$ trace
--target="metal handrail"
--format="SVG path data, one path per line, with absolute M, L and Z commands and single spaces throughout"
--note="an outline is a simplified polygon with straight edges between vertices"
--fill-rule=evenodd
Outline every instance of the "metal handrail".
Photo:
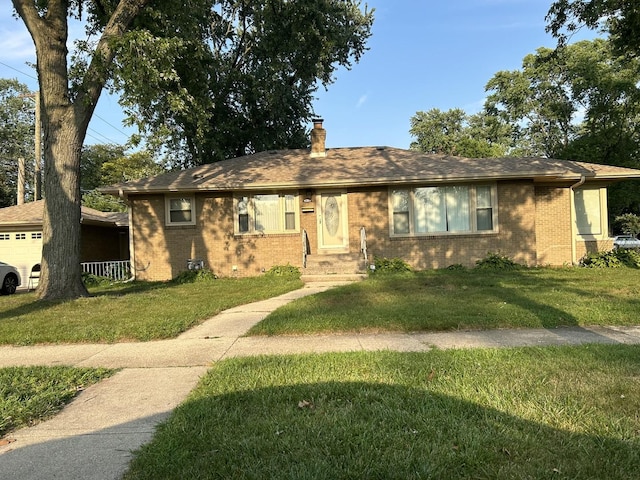
M 308 249 L 308 236 L 307 232 L 304 228 L 302 231 L 302 262 L 303 268 L 306 268 L 307 263 Z
M 368 262 L 367 243 L 365 227 L 361 227 L 360 232 L 360 240 L 361 252 L 363 253 L 365 262 Z

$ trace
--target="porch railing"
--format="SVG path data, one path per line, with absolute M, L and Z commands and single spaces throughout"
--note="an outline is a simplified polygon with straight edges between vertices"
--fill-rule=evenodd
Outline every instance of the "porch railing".
M 132 279 L 131 265 L 130 260 L 116 260 L 114 261 L 86 262 L 81 263 L 82 272 L 101 277 L 109 278 L 115 281 L 126 281 Z
M 302 262 L 303 268 L 306 268 L 307 264 L 308 248 L 308 236 L 307 232 L 304 228 L 302 231 Z
M 365 227 L 361 227 L 360 232 L 360 239 L 361 253 L 362 251 L 364 257 L 365 263 L 368 262 L 367 244 L 366 233 Z

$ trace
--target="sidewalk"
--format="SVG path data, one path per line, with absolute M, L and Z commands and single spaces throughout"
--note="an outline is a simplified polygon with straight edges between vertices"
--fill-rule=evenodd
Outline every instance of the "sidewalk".
M 610 327 L 477 331 L 404 334 L 357 334 L 268 337 L 239 337 L 273 310 L 295 299 L 331 288 L 335 283 L 308 284 L 302 289 L 267 300 L 227 310 L 172 340 L 137 343 L 19 347 L 0 347 L 0 367 L 24 365 L 63 365 L 119 368 L 123 369 L 108 379 L 81 392 L 75 400 L 51 420 L 14 432 L 5 439 L 12 442 L 0 447 L 0 470 L 3 478 L 22 479 L 118 479 L 126 470 L 132 451 L 151 440 L 157 424 L 167 418 L 171 411 L 183 401 L 212 363 L 225 358 L 263 354 L 372 350 L 427 351 L 432 348 L 533 346 L 596 343 L 640 344 L 640 327 Z

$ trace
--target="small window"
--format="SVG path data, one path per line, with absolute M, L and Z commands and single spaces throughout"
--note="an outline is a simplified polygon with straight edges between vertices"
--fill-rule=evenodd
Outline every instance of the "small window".
M 0 241 L 5 240 L 10 240 L 10 234 L 0 234 Z
M 491 186 L 478 186 L 476 189 L 476 213 L 477 231 L 493 231 L 493 216 L 492 197 Z
M 41 232 L 37 232 L 35 233 L 31 233 L 31 239 L 42 239 L 42 234 Z
M 285 211 L 285 230 L 289 231 L 296 230 L 296 213 L 297 197 L 294 195 L 284 195 Z
M 392 195 L 393 223 L 393 231 L 397 234 L 409 234 L 409 190 L 393 190 Z
M 188 197 L 167 197 L 166 206 L 167 211 L 166 220 L 167 225 L 195 225 L 195 199 L 192 197 Z
M 239 233 L 245 233 L 249 232 L 249 197 L 241 197 L 237 200 L 238 220 L 238 229 Z
M 26 240 L 26 234 L 24 233 L 16 233 L 15 235 L 15 239 L 18 240 Z

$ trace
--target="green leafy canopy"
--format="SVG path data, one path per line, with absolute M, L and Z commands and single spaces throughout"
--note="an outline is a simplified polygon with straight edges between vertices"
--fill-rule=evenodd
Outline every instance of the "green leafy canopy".
M 373 20 L 373 11 L 355 1 L 325 0 L 320 1 L 252 0 L 185 0 L 177 10 L 173 2 L 156 2 L 134 21 L 134 28 L 120 39 L 111 88 L 122 92 L 121 102 L 129 117 L 129 123 L 137 125 L 149 144 L 170 150 L 174 166 L 188 166 L 269 149 L 303 147 L 307 145 L 306 125 L 313 114 L 312 108 L 313 94 L 321 86 L 327 87 L 334 81 L 336 70 L 341 67 L 349 69 L 365 52 Z

